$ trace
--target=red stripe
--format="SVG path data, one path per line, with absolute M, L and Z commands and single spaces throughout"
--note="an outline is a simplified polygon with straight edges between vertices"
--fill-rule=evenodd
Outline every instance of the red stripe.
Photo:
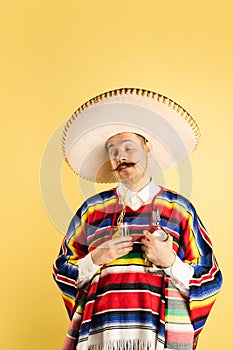
M 207 282 L 213 280 L 215 276 L 214 276 L 217 271 L 218 271 L 218 267 L 216 263 L 217 262 L 213 262 L 214 266 L 210 269 L 208 274 L 204 275 L 203 275 L 199 278 L 192 279 L 190 280 L 190 284 L 197 286 L 202 285 L 203 282 Z
M 71 286 L 77 287 L 77 282 L 67 277 L 57 274 L 56 276 L 56 280 L 67 284 Z
M 204 319 L 204 317 L 207 317 L 214 303 L 214 301 L 212 302 L 207 305 L 201 307 L 199 304 L 197 307 L 193 307 L 191 311 L 192 317 L 195 323 L 195 319 L 198 319 L 201 315 Z
M 152 295 L 146 291 L 141 293 L 137 291 L 133 292 L 131 291 L 127 292 L 117 291 L 113 291 L 104 295 L 97 296 L 94 302 L 90 302 L 85 305 L 85 311 L 83 317 L 83 321 L 91 319 L 93 312 L 96 313 L 109 311 L 114 310 L 130 310 L 134 309 L 145 310 L 145 309 L 150 310 L 155 313 L 159 313 L 160 303 L 160 296 Z M 94 310 L 92 309 L 94 305 Z
M 123 283 L 128 283 L 126 284 L 134 283 L 138 283 L 149 284 L 155 286 L 160 286 L 161 284 L 162 279 L 162 275 L 156 274 L 148 274 L 143 271 L 144 272 L 135 272 L 135 273 L 130 271 L 128 272 L 118 271 L 120 272 L 118 273 L 112 272 L 105 275 L 102 275 L 100 280 L 99 282 L 99 286 L 100 288 L 105 286 L 109 284 L 115 284 L 119 285 Z M 118 269 L 120 270 L 120 266 L 118 266 Z
M 176 343 L 178 344 L 182 343 L 185 344 L 189 344 L 192 342 L 193 338 L 193 331 L 189 330 L 191 331 L 184 332 L 186 331 L 176 333 L 176 330 L 166 330 L 166 338 L 168 342 Z

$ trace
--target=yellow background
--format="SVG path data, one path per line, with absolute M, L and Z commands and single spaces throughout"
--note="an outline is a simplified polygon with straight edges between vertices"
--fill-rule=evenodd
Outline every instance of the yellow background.
M 0 19 L 1 51 L 0 59 L 1 103 L 1 229 L 0 348 L 6 350 L 59 350 L 69 323 L 57 288 L 51 277 L 51 265 L 57 254 L 63 234 L 51 221 L 43 206 L 39 183 L 40 167 L 50 138 L 62 122 L 82 103 L 103 91 L 124 86 L 134 86 L 154 90 L 170 97 L 182 105 L 194 116 L 200 127 L 202 134 L 201 144 L 191 159 L 194 178 L 191 198 L 212 238 L 216 254 L 224 275 L 224 285 L 200 339 L 198 350 L 233 350 L 231 329 L 232 311 L 232 189 L 232 143 L 233 39 L 232 1 L 166 1 L 146 0 L 142 1 L 120 0 L 116 1 L 44 0 L 2 1 Z M 62 176 L 65 197 L 73 211 L 82 201 L 75 176 L 67 167 L 63 167 Z M 168 176 L 166 187 L 177 186 L 172 176 Z M 64 214 L 64 225 L 68 226 L 69 216 Z M 55 209 L 58 204 L 55 195 L 52 201 Z M 58 157 L 54 151 L 54 160 Z

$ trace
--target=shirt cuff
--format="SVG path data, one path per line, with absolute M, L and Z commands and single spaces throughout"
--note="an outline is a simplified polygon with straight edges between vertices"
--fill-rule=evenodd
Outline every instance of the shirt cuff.
M 194 273 L 194 270 L 192 266 L 186 263 L 184 263 L 176 254 L 176 258 L 175 261 L 171 267 L 165 268 L 163 269 L 166 274 L 170 276 L 173 283 L 183 294 L 188 295 L 189 291 L 189 282 L 192 277 Z
M 79 260 L 79 265 L 78 263 L 79 268 L 78 283 L 88 282 L 100 268 L 102 266 L 96 265 L 94 264 L 92 260 L 91 252 L 90 252 L 83 258 Z

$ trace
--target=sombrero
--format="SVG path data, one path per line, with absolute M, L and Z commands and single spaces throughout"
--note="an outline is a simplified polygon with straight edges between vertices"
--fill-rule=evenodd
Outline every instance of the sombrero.
M 122 88 L 106 92 L 91 99 L 85 103 L 70 117 L 65 126 L 62 138 L 62 142 L 63 152 L 66 160 L 75 173 L 81 177 L 95 182 L 104 183 L 110 183 L 116 181 L 113 175 L 105 145 L 107 140 L 113 135 L 124 132 L 133 132 L 141 135 L 149 141 L 153 147 L 149 157 L 149 166 L 152 175 L 163 171 L 181 162 L 191 154 L 198 145 L 200 137 L 200 133 L 198 125 L 185 109 L 170 99 L 160 94 L 147 90 L 135 88 Z

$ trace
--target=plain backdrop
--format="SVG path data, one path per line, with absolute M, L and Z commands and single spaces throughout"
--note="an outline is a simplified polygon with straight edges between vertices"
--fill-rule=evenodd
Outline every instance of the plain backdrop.
M 18 1 L 8 0 L 1 3 L 0 22 L 1 49 L 0 66 L 1 101 L 0 106 L 1 132 L 1 275 L 0 348 L 6 350 L 60 350 L 68 324 L 68 318 L 58 290 L 51 276 L 51 266 L 57 254 L 65 230 L 73 213 L 80 205 L 85 197 L 103 188 L 79 180 L 69 167 L 62 162 L 59 135 L 62 123 L 84 102 L 103 91 L 121 87 L 138 87 L 156 91 L 169 97 L 186 108 L 199 124 L 202 135 L 200 145 L 191 157 L 192 175 L 186 178 L 190 199 L 196 208 L 212 239 L 216 255 L 223 272 L 224 285 L 200 338 L 198 350 L 208 350 L 233 349 L 231 337 L 232 287 L 232 156 L 233 26 L 232 16 L 233 6 L 231 1 L 174 1 L 138 0 L 98 1 L 24 0 Z M 179 183 L 180 176 L 179 169 L 167 172 L 161 180 L 165 186 L 186 194 L 187 190 L 184 184 Z

